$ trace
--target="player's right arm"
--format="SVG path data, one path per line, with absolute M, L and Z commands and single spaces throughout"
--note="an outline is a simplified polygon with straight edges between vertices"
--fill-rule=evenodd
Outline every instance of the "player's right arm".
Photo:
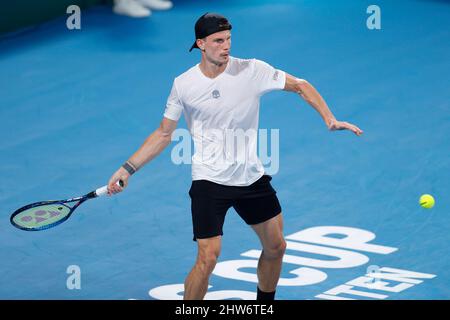
M 360 136 L 364 133 L 360 128 L 353 124 L 343 121 L 338 121 L 330 110 L 326 102 L 315 88 L 307 81 L 303 79 L 299 79 L 287 73 L 286 74 L 286 80 L 284 90 L 298 93 L 303 99 L 315 109 L 321 115 L 329 130 L 333 131 L 338 130 L 349 130 L 355 133 L 356 135 Z
M 165 117 L 164 117 L 159 127 L 152 133 L 148 137 L 138 150 L 128 159 L 128 163 L 132 165 L 137 171 L 162 152 L 171 142 L 171 136 L 177 125 L 178 121 L 171 120 Z M 130 174 L 124 167 L 120 167 L 111 177 L 108 183 L 108 193 L 109 195 L 120 192 L 127 186 Z M 122 180 L 124 184 L 123 189 L 115 183 L 120 180 Z

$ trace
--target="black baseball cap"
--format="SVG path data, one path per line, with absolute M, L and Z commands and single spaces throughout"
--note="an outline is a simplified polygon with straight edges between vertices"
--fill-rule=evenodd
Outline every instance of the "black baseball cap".
M 202 39 L 214 33 L 226 30 L 231 30 L 232 26 L 225 17 L 217 13 L 206 13 L 200 17 L 197 21 L 195 25 L 195 35 L 196 39 Z M 199 48 L 198 47 L 195 40 L 189 51 L 195 48 Z

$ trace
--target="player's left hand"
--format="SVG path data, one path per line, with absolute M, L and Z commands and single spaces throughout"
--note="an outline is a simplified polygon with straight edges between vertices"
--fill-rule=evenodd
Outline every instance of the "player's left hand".
M 333 119 L 328 123 L 328 127 L 330 131 L 341 130 L 349 130 L 353 132 L 357 135 L 359 136 L 363 134 L 363 131 L 355 125 L 352 124 L 347 122 L 340 121 Z

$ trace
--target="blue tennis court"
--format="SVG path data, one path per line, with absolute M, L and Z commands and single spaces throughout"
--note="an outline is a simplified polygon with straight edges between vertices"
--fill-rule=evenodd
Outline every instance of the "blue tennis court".
M 113 172 L 140 146 L 147 136 L 159 126 L 174 78 L 200 61 L 199 52 L 187 52 L 194 39 L 193 24 L 203 12 L 219 12 L 228 17 L 233 25 L 232 57 L 257 58 L 315 85 L 338 119 L 356 124 L 365 132 L 360 138 L 348 131 L 329 132 L 317 112 L 295 94 L 279 91 L 265 95 L 261 101 L 260 136 L 269 146 L 261 156 L 280 200 L 284 217 L 284 232 L 288 244 L 276 299 L 294 300 L 313 299 L 450 299 L 450 196 L 450 59 L 450 1 L 376 1 L 381 11 L 381 30 L 367 28 L 369 1 L 256 0 L 244 1 L 216 1 L 174 1 L 173 9 L 154 13 L 150 18 L 138 19 L 115 15 L 109 6 L 97 6 L 81 12 L 81 30 L 67 30 L 65 16 L 0 38 L 0 82 L 1 152 L 0 175 L 0 299 L 182 299 L 183 281 L 195 261 L 197 246 L 192 240 L 190 202 L 191 166 L 183 161 L 191 155 L 177 153 L 179 146 L 191 146 L 183 116 L 180 121 L 175 139 L 167 149 L 130 179 L 130 185 L 123 193 L 86 202 L 63 225 L 40 232 L 26 232 L 12 227 L 8 217 L 19 207 L 36 201 L 74 197 L 105 185 Z M 225 223 L 221 257 L 211 278 L 206 299 L 254 299 L 256 291 L 256 264 L 261 248 L 256 235 L 233 210 L 229 210 Z M 437 202 L 432 209 L 423 209 L 418 202 L 422 194 L 432 194 Z

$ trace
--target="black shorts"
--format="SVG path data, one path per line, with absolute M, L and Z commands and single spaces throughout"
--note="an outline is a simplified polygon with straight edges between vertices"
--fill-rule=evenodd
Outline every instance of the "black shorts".
M 265 175 L 249 186 L 228 186 L 219 184 L 205 180 L 197 180 L 193 181 L 189 193 L 191 200 L 191 206 L 193 226 L 194 240 L 223 235 L 223 227 L 225 216 L 229 208 L 233 207 L 245 222 L 249 225 L 257 224 L 268 220 L 281 212 L 281 208 L 275 191 L 270 182 L 272 177 Z

